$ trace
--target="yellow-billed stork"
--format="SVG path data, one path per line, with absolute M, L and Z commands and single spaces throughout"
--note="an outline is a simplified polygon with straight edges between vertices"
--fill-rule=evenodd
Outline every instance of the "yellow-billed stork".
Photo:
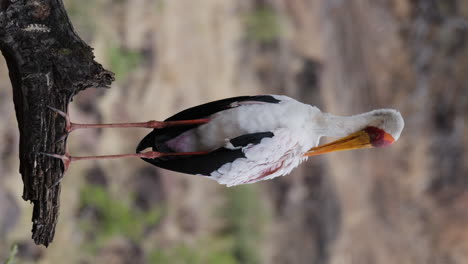
M 110 124 L 72 124 L 65 113 L 52 108 L 67 119 L 66 134 L 76 129 L 98 127 L 139 127 L 154 128 L 138 145 L 135 154 L 100 156 L 74 157 L 69 155 L 44 154 L 64 160 L 65 171 L 71 162 L 80 160 L 129 157 L 140 157 L 145 161 L 161 168 L 184 173 L 205 176 L 228 186 L 232 186 L 270 179 L 287 174 L 310 156 L 343 150 L 386 146 L 398 140 L 404 126 L 403 118 L 398 111 L 391 109 L 380 109 L 361 114 L 344 117 L 321 112 L 317 107 L 304 104 L 284 95 L 261 95 L 257 96 L 240 96 L 207 103 L 184 110 L 163 121 L 153 121 L 138 123 Z M 338 137 L 342 138 L 327 144 L 318 146 L 321 136 Z M 148 148 L 152 149 L 144 153 Z

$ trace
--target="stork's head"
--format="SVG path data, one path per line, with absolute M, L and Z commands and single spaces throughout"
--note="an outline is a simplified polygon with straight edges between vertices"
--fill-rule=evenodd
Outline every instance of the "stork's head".
M 311 149 L 304 155 L 308 156 L 312 156 L 336 151 L 366 148 L 387 146 L 398 140 L 403 129 L 404 125 L 404 121 L 401 115 L 398 111 L 391 109 L 381 109 L 369 112 L 359 116 L 359 118 L 364 118 L 368 121 L 363 128 L 345 137 L 324 145 L 318 146 Z

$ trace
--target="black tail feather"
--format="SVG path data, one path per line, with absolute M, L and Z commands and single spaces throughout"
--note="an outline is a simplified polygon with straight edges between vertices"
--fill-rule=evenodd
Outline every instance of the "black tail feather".
M 154 143 L 155 135 L 156 130 L 154 130 L 148 134 L 141 140 L 136 149 L 136 153 L 139 153 L 144 150 L 148 148 L 152 148 L 154 147 Z

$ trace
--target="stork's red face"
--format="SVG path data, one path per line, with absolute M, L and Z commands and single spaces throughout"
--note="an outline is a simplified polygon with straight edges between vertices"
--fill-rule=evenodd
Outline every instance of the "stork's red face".
M 346 150 L 365 148 L 376 147 L 381 147 L 386 146 L 392 144 L 395 140 L 390 134 L 379 128 L 370 126 L 364 129 L 354 133 L 350 135 L 327 144 L 315 147 L 311 149 L 304 156 L 311 156 L 323 154 L 331 152 Z

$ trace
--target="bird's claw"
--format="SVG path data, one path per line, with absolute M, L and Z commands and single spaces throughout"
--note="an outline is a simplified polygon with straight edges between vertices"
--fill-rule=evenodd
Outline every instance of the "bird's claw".
M 63 141 L 67 138 L 68 134 L 65 134 L 63 135 L 58 139 L 53 143 L 56 144 L 57 144 Z
M 66 122 L 65 130 L 65 134 L 60 137 L 55 143 L 56 144 L 66 139 L 68 135 L 72 130 L 72 124 L 69 117 L 67 113 L 51 106 L 47 105 L 47 109 L 48 108 L 54 112 L 55 112 L 64 118 Z M 39 153 L 43 155 L 61 160 L 64 167 L 63 175 L 64 174 L 65 174 L 69 167 L 72 160 L 71 156 L 69 154 L 67 150 L 66 153 L 62 155 L 52 153 L 48 153 L 40 152 Z M 61 178 L 58 180 L 53 184 L 52 184 L 50 188 L 55 187 L 61 180 Z
M 62 155 L 49 153 L 39 152 L 41 154 L 46 156 L 51 157 L 62 160 L 64 167 L 64 174 L 68 169 L 69 168 L 71 161 L 72 163 L 72 159 L 68 152 Z
M 73 130 L 72 128 L 72 124 L 71 122 L 68 114 L 58 109 L 48 105 L 46 106 L 51 110 L 55 112 L 64 118 L 66 122 L 66 126 L 65 128 L 66 134 L 68 134 Z M 57 141 L 59 142 L 63 140 L 62 138 Z
M 59 179 L 49 186 L 48 185 L 48 189 L 54 188 L 55 187 L 60 183 L 63 178 L 63 176 L 68 169 L 69 166 L 71 161 L 70 157 L 68 153 L 66 153 L 63 155 L 54 154 L 48 153 L 40 152 L 40 154 L 51 157 L 59 159 L 63 160 L 62 161 L 64 166 L 64 170 L 63 174 L 59 177 Z

